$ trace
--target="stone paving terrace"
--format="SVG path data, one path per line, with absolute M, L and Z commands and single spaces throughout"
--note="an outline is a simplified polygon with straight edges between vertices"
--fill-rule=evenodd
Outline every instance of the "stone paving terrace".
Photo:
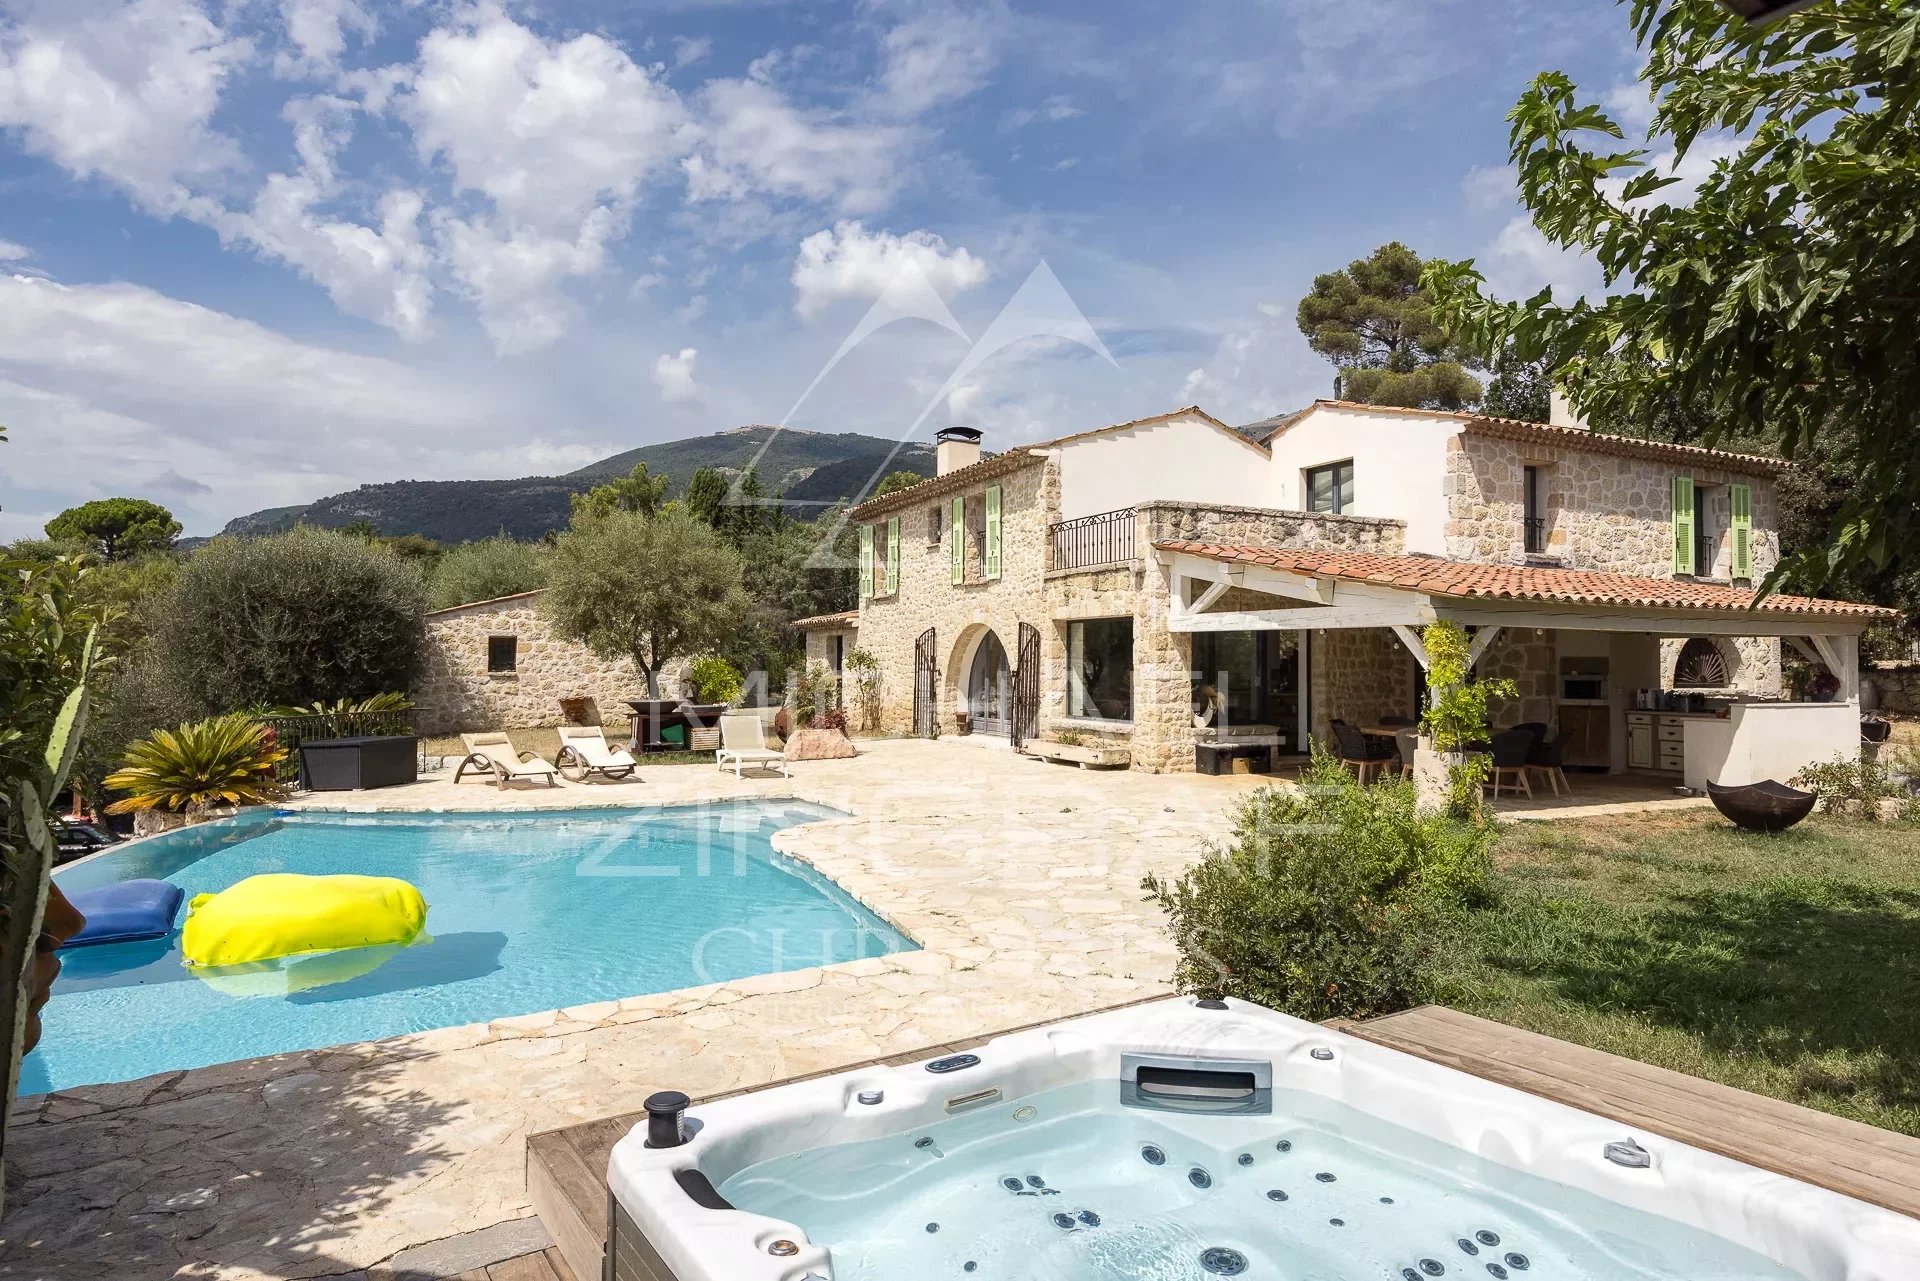
M 0 1277 L 72 1281 L 394 1275 L 380 1265 L 415 1247 L 528 1217 L 523 1144 L 531 1132 L 636 1109 L 647 1093 L 672 1086 L 701 1096 L 926 1048 L 1165 992 L 1172 956 L 1157 911 L 1141 901 L 1140 877 L 1189 863 L 1236 797 L 1267 780 L 1080 771 L 949 740 L 872 742 L 857 760 L 797 764 L 791 782 L 683 765 L 643 767 L 639 781 L 497 791 L 488 782 L 435 780 L 331 803 L 343 808 L 466 810 L 687 803 L 744 796 L 801 797 L 851 814 L 780 833 L 775 846 L 810 862 L 924 946 L 917 952 L 358 1044 L 239 1062 L 21 1100 L 7 1145 L 10 1181 Z

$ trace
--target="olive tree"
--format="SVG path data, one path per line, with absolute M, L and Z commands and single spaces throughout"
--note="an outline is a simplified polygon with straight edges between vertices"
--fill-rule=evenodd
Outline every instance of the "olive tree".
M 668 505 L 652 516 L 625 510 L 577 513 L 574 524 L 556 539 L 542 610 L 560 634 L 586 645 L 603 658 L 627 658 L 644 677 L 649 697 L 659 697 L 658 672 L 670 659 L 724 649 L 733 632 L 748 618 L 752 604 L 742 585 L 745 567 L 740 554 L 709 526 L 679 505 Z
M 521 542 L 503 535 L 462 544 L 441 556 L 429 578 L 430 605 L 435 610 L 537 590 L 546 584 L 548 551 L 539 544 Z
M 168 688 L 201 717 L 243 708 L 354 699 L 411 688 L 424 662 L 426 593 L 420 568 L 382 546 L 333 531 L 304 526 L 257 541 L 220 537 L 194 554 L 181 569 L 173 589 L 157 604 L 150 626 L 149 654 Z

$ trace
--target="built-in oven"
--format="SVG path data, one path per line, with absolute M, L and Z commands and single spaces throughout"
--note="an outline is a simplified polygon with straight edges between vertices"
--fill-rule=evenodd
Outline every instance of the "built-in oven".
M 1608 697 L 1609 662 L 1602 658 L 1565 657 L 1560 662 L 1560 697 L 1563 702 L 1604 702 Z

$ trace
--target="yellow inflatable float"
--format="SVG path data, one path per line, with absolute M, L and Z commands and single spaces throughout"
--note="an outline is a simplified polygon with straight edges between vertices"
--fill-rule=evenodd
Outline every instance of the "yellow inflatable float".
M 198 895 L 190 901 L 180 943 L 187 965 L 197 968 L 234 966 L 308 954 L 377 947 L 391 949 L 416 942 L 424 927 L 428 907 L 416 886 L 395 878 L 354 875 L 310 875 L 278 873 L 251 876 L 218 893 Z

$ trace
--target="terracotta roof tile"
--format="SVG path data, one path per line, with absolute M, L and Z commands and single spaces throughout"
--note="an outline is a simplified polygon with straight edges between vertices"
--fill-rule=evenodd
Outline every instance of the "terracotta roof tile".
M 937 496 L 967 488 L 971 485 L 1044 461 L 1033 453 L 1033 447 L 1021 446 L 884 496 L 866 501 L 849 511 L 849 518 L 855 521 L 865 521 L 879 515 L 908 508 Z
M 1755 592 L 1724 585 L 1585 570 L 1463 562 L 1434 557 L 1381 555 L 1338 551 L 1286 550 L 1186 541 L 1156 542 L 1156 548 L 1217 560 L 1416 591 L 1443 597 L 1658 609 L 1789 614 L 1868 621 L 1898 617 L 1898 611 L 1860 603 L 1774 594 L 1755 603 Z
M 800 630 L 831 629 L 857 624 L 859 617 L 858 609 L 794 620 L 792 626 Z

